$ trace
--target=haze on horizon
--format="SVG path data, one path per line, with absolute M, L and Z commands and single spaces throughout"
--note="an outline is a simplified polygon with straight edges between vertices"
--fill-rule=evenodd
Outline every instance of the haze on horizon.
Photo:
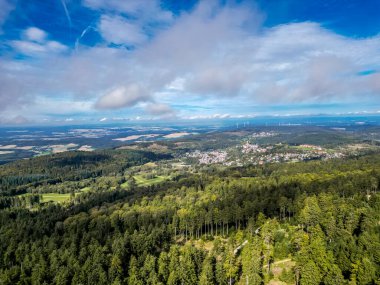
M 86 0 L 56 0 L 52 1 L 0 0 L 0 92 L 0 124 L 99 122 L 111 122 L 127 120 L 147 120 L 200 119 L 270 115 L 366 112 L 364 113 L 380 113 L 380 2 L 375 0 L 362 1 L 358 0 L 313 1 L 289 0 L 226 1 Z

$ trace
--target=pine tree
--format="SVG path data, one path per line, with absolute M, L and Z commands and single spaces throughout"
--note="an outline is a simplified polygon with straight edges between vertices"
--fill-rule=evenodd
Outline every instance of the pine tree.
M 114 280 L 119 279 L 123 276 L 123 272 L 122 263 L 120 259 L 117 255 L 114 255 L 111 260 L 111 262 L 109 270 L 109 276 L 110 280 Z
M 227 252 L 223 263 L 226 274 L 226 276 L 228 279 L 228 284 L 233 284 L 233 281 L 236 279 L 238 271 L 239 271 L 239 263 L 237 258 L 234 253 L 232 248 L 227 251 Z
M 199 284 L 202 285 L 211 285 L 215 284 L 214 267 L 215 261 L 216 260 L 212 257 L 209 256 L 205 258 L 203 262 L 201 274 L 199 280 Z
M 326 275 L 323 280 L 323 283 L 326 285 L 337 285 L 344 284 L 344 278 L 340 269 L 336 264 L 332 264 L 334 265 L 330 266 Z
M 194 262 L 192 257 L 192 253 L 190 247 L 185 247 L 181 257 L 180 260 L 179 272 L 181 281 L 181 284 L 185 285 L 189 285 L 196 284 L 198 279 L 196 273 L 196 266 Z
M 179 284 L 180 278 L 181 277 L 179 272 L 180 260 L 179 255 L 180 257 L 179 249 L 177 245 L 175 245 L 170 248 L 169 255 L 170 262 L 169 263 L 169 274 L 167 284 L 170 285 L 174 285 Z
M 371 284 L 374 279 L 376 275 L 376 269 L 372 263 L 368 258 L 364 257 L 363 259 L 354 263 L 353 266 L 351 277 L 351 282 L 354 284 L 360 285 Z
M 258 285 L 263 283 L 262 274 L 262 267 L 263 267 L 261 255 L 262 247 L 260 242 L 258 238 L 256 237 L 253 242 L 246 244 L 242 251 L 242 274 L 241 278 L 242 284 Z
M 130 262 L 128 274 L 129 275 L 128 280 L 128 285 L 143 285 L 143 283 L 139 275 L 138 264 L 137 260 L 134 255 L 133 257 L 132 255 Z
M 318 224 L 320 220 L 321 214 L 322 213 L 320 208 L 318 202 L 317 198 L 314 196 L 310 197 L 307 197 L 304 202 L 305 206 L 304 207 L 301 211 L 299 217 L 300 222 L 308 228 L 310 226 L 314 226 Z
M 301 273 L 300 285 L 319 285 L 322 280 L 322 276 L 320 272 L 318 267 L 316 265 L 312 260 L 309 260 L 303 267 Z
M 144 284 L 150 284 L 154 285 L 158 283 L 158 277 L 156 271 L 156 257 L 155 257 L 151 255 L 147 255 L 145 260 L 144 263 L 143 267 L 142 267 L 140 276 L 143 278 L 144 282 Z
M 167 282 L 169 275 L 169 268 L 168 270 L 170 260 L 168 254 L 165 252 L 161 252 L 161 253 L 158 260 L 158 275 L 160 280 L 165 283 Z

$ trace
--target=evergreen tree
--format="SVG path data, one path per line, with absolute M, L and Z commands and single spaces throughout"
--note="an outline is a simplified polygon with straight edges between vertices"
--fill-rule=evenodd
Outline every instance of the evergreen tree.
M 139 273 L 138 265 L 137 260 L 135 256 L 132 256 L 130 260 L 130 262 L 128 274 L 128 285 L 142 285 L 144 284 L 141 279 Z
M 189 246 L 185 246 L 180 259 L 180 262 L 178 270 L 180 276 L 181 284 L 187 285 L 196 284 L 197 282 L 196 266 L 194 261 L 193 258 L 191 249 Z
M 223 265 L 225 270 L 225 272 L 228 282 L 229 285 L 232 285 L 235 281 L 237 277 L 237 274 L 239 270 L 239 262 L 233 251 L 233 248 L 230 248 L 227 252 L 223 261 Z
M 260 240 L 256 237 L 253 241 L 245 245 L 242 251 L 242 273 L 241 278 L 242 284 L 247 284 L 258 285 L 263 283 L 262 273 L 262 269 L 263 265 L 261 255 L 262 257 L 262 248 Z
M 170 285 L 175 285 L 180 284 L 181 276 L 181 275 L 179 271 L 181 265 L 180 262 L 180 255 L 178 246 L 175 245 L 170 248 L 169 255 L 170 260 L 169 265 L 169 274 L 167 284 Z
M 303 267 L 301 273 L 300 284 L 303 285 L 318 285 L 320 284 L 322 280 L 322 276 L 319 270 L 319 269 L 314 262 L 315 261 L 309 260 Z
M 168 279 L 169 275 L 169 264 L 170 260 L 167 252 L 161 252 L 158 261 L 158 275 L 160 279 L 163 283 L 166 283 Z
M 202 269 L 199 280 L 199 284 L 202 285 L 211 285 L 215 284 L 215 280 L 214 271 L 215 271 L 214 267 L 215 263 L 215 259 L 213 257 L 209 256 L 207 256 L 204 260 L 203 262 Z
M 158 277 L 156 271 L 156 258 L 153 256 L 149 254 L 148 254 L 144 262 L 143 267 L 142 267 L 140 276 L 142 276 L 144 280 L 144 284 L 150 285 L 148 284 L 154 285 L 158 284 Z
M 340 269 L 336 264 L 332 264 L 329 268 L 327 273 L 323 279 L 323 283 L 326 285 L 338 285 L 343 284 L 345 283 L 344 278 Z

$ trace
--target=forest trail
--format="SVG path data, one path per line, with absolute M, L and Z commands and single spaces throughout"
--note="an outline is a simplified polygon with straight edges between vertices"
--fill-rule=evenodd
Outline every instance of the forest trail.
M 241 248 L 245 246 L 248 242 L 248 240 L 245 240 L 242 244 L 235 249 L 234 250 L 234 255 L 235 255 L 239 252 Z
M 291 258 L 287 258 L 287 259 L 280 260 L 270 264 L 272 265 L 270 266 L 277 265 L 288 262 L 292 260 Z M 265 268 L 269 265 L 264 265 L 264 269 Z

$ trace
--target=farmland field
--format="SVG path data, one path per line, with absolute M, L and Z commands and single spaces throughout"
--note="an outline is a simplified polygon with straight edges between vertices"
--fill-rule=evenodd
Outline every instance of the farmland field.
M 41 202 L 55 202 L 60 203 L 65 202 L 70 200 L 70 193 L 61 194 L 57 193 L 45 193 L 47 194 L 42 194 L 42 198 Z
M 135 179 L 138 186 L 148 186 L 162 182 L 169 179 L 171 177 L 169 176 L 155 176 L 154 178 L 150 179 L 146 178 L 141 175 L 135 175 L 134 178 Z

